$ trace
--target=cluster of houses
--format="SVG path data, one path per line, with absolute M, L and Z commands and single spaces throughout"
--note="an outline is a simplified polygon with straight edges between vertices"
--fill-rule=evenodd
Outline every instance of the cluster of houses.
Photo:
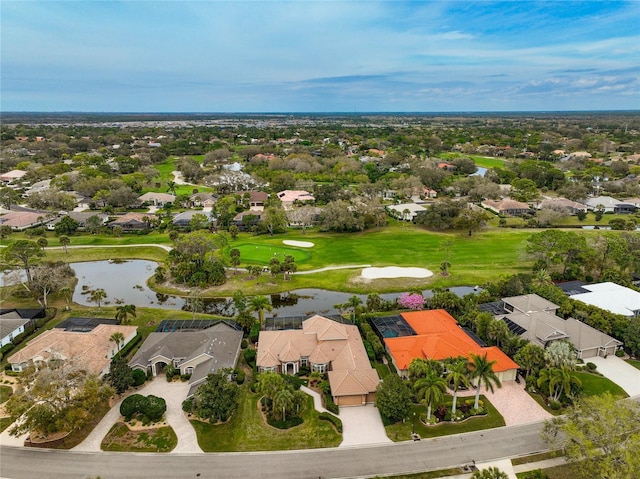
M 374 402 L 380 378 L 370 362 L 358 326 L 315 315 L 299 323 L 292 322 L 289 329 L 272 328 L 259 332 L 256 363 L 258 371 L 295 375 L 303 369 L 327 375 L 334 402 L 341 406 L 357 406 Z M 241 328 L 232 321 L 208 320 L 164 321 L 147 337 L 128 364 L 133 368 L 139 369 L 151 376 L 157 376 L 170 367 L 189 377 L 189 398 L 208 375 L 221 369 L 234 368 L 240 354 L 243 334 Z M 485 345 L 472 331 L 462 327 L 445 309 L 403 312 L 399 315 L 375 318 L 372 323 L 399 375 L 407 377 L 410 363 L 416 358 L 442 360 L 452 357 L 485 356 L 494 363 L 494 371 L 502 382 L 516 380 L 519 366 L 498 347 Z M 30 365 L 38 366 L 51 360 L 74 361 L 100 377 L 108 372 L 111 358 L 137 335 L 137 327 L 121 325 L 114 319 L 69 318 L 56 327 L 41 334 L 7 359 L 13 371 L 22 371 Z M 478 307 L 505 323 L 510 331 L 531 342 L 545 348 L 555 341 L 564 340 L 572 343 L 580 359 L 611 355 L 622 347 L 622 342 L 573 318 L 564 319 L 557 315 L 558 306 L 535 294 L 503 298 L 497 302 L 483 304 Z M 560 285 L 570 297 L 628 317 L 640 316 L 640 293 L 613 283 L 587 284 L 573 282 Z M 0 310 L 0 323 L 3 345 L 24 331 L 24 327 L 40 313 L 34 310 Z M 120 333 L 117 342 L 114 333 Z

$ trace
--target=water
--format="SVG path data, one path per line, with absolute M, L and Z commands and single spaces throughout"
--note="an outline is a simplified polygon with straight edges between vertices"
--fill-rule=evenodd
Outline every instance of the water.
M 119 262 L 99 261 L 75 263 L 71 264 L 78 279 L 78 284 L 74 292 L 73 301 L 86 306 L 96 306 L 91 300 L 88 291 L 101 288 L 107 293 L 107 299 L 101 303 L 105 305 L 124 304 L 133 304 L 140 307 L 153 307 L 167 309 L 192 311 L 192 299 L 156 293 L 147 286 L 146 282 L 154 273 L 157 263 L 144 260 L 131 260 Z M 335 306 L 346 303 L 354 294 L 317 289 L 299 289 L 285 293 L 270 295 L 273 311 L 265 315 L 269 317 L 309 316 L 314 314 L 329 315 L 340 314 L 340 309 Z M 203 298 L 198 300 L 197 310 L 204 313 L 225 316 L 235 315 L 232 298 Z M 473 287 L 463 286 L 449 289 L 461 297 L 475 291 Z M 383 300 L 396 300 L 401 293 L 379 294 Z M 431 290 L 424 290 L 423 295 L 427 298 L 432 296 Z M 357 295 L 365 304 L 367 295 Z

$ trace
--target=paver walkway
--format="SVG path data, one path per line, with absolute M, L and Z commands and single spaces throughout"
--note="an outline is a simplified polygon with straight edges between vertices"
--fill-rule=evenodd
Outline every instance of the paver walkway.
M 524 380 L 519 384 L 514 381 L 503 382 L 501 388 L 495 388 L 493 393 L 482 386 L 481 394 L 486 396 L 503 417 L 507 426 L 525 424 L 551 418 L 553 416 L 543 409 L 524 389 Z M 459 397 L 475 397 L 475 390 L 471 389 L 463 393 L 459 393 Z

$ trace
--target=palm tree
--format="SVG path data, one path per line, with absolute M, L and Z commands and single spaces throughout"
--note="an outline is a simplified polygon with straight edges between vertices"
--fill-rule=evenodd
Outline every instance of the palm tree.
M 273 403 L 273 411 L 282 410 L 282 420 L 286 422 L 286 410 L 292 408 L 295 404 L 294 396 L 291 390 L 284 388 L 279 390 L 274 394 L 272 399 Z
M 258 318 L 261 325 L 261 329 L 264 329 L 265 317 L 265 311 L 272 311 L 273 307 L 270 303 L 270 301 L 268 297 L 261 295 L 251 297 L 249 304 L 249 310 L 253 311 L 258 313 Z
M 544 369 L 540 371 L 540 375 L 538 381 L 538 387 L 547 390 L 550 398 L 554 401 L 558 401 L 563 393 L 568 397 L 571 395 L 571 389 L 573 385 L 581 386 L 581 381 L 576 377 L 571 374 L 571 370 L 569 366 L 564 365 L 559 368 Z
M 457 359 L 448 366 L 448 373 L 445 379 L 452 386 L 453 394 L 452 414 L 455 414 L 457 405 L 457 395 L 458 389 L 462 386 L 468 387 L 470 384 L 468 376 L 469 372 L 467 360 L 465 359 Z
M 346 304 L 351 309 L 352 315 L 352 319 L 354 322 L 356 318 L 356 314 L 358 306 L 362 305 L 362 301 L 358 296 L 354 295 L 348 299 L 348 300 Z
M 136 306 L 132 304 L 124 305 L 116 307 L 117 311 L 115 317 L 121 324 L 128 324 L 128 314 L 136 318 Z
M 499 347 L 509 332 L 508 327 L 504 321 L 497 319 L 495 319 L 489 323 L 487 330 L 487 334 L 490 339 L 494 341 L 497 346 Z
M 168 181 L 167 184 L 167 191 L 171 193 L 175 196 L 176 194 L 176 185 L 175 181 Z
M 93 302 L 97 303 L 99 311 L 101 311 L 101 304 L 103 299 L 107 298 L 107 293 L 103 290 L 105 289 L 97 289 L 92 291 L 90 297 L 92 302 Z
M 489 389 L 492 393 L 494 390 L 494 385 L 501 388 L 501 382 L 493 370 L 493 367 L 497 360 L 488 361 L 486 352 L 483 356 L 476 355 L 472 353 L 470 357 L 469 367 L 472 379 L 477 379 L 476 384 L 476 393 L 474 407 L 477 410 L 479 406 L 480 389 L 483 383 L 487 389 Z
M 121 347 L 124 342 L 125 338 L 123 333 L 118 331 L 119 332 L 114 332 L 109 338 L 110 341 L 116 343 L 116 344 L 118 348 L 118 353 L 121 349 Z
M 532 280 L 533 285 L 541 287 L 553 284 L 552 279 L 548 272 L 546 268 L 543 268 L 535 271 L 534 276 Z
M 67 236 L 60 236 L 59 241 L 60 243 L 63 247 L 66 254 L 68 254 L 67 246 L 70 244 L 70 238 Z
M 427 421 L 429 421 L 433 404 L 440 402 L 446 390 L 446 381 L 434 371 L 429 371 L 425 377 L 418 380 L 414 385 L 414 390 L 416 391 L 418 399 L 424 401 L 424 403 L 427 407 Z

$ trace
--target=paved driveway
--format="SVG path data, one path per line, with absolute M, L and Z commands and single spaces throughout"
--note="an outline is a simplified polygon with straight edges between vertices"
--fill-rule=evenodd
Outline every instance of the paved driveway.
M 623 360 L 613 355 L 609 355 L 607 358 L 599 357 L 586 358 L 584 362 L 591 362 L 597 365 L 597 371 L 621 387 L 632 397 L 640 395 L 640 371 Z
M 493 394 L 482 385 L 481 394 L 486 396 L 503 417 L 507 426 L 526 424 L 547 419 L 553 417 L 549 413 L 542 408 L 524 389 L 524 380 L 519 384 L 514 381 L 502 382 L 502 388 L 494 388 Z M 476 390 L 469 390 L 465 394 L 474 397 Z
M 362 445 L 388 443 L 392 442 L 387 436 L 378 410 L 372 403 L 364 406 L 340 407 L 340 412 L 339 416 L 343 425 L 343 440 L 339 447 Z
M 154 378 L 154 380 L 146 383 L 137 393 L 144 395 L 153 395 L 164 398 L 168 407 L 165 415 L 166 421 L 173 429 L 177 436 L 179 442 L 171 453 L 193 453 L 202 452 L 197 442 L 195 431 L 185 416 L 182 410 L 182 402 L 186 397 L 189 387 L 187 382 L 173 382 L 169 384 L 163 376 Z M 115 422 L 121 417 L 119 411 L 121 400 L 113 407 L 84 441 L 71 450 L 78 451 L 100 451 L 101 442 Z

